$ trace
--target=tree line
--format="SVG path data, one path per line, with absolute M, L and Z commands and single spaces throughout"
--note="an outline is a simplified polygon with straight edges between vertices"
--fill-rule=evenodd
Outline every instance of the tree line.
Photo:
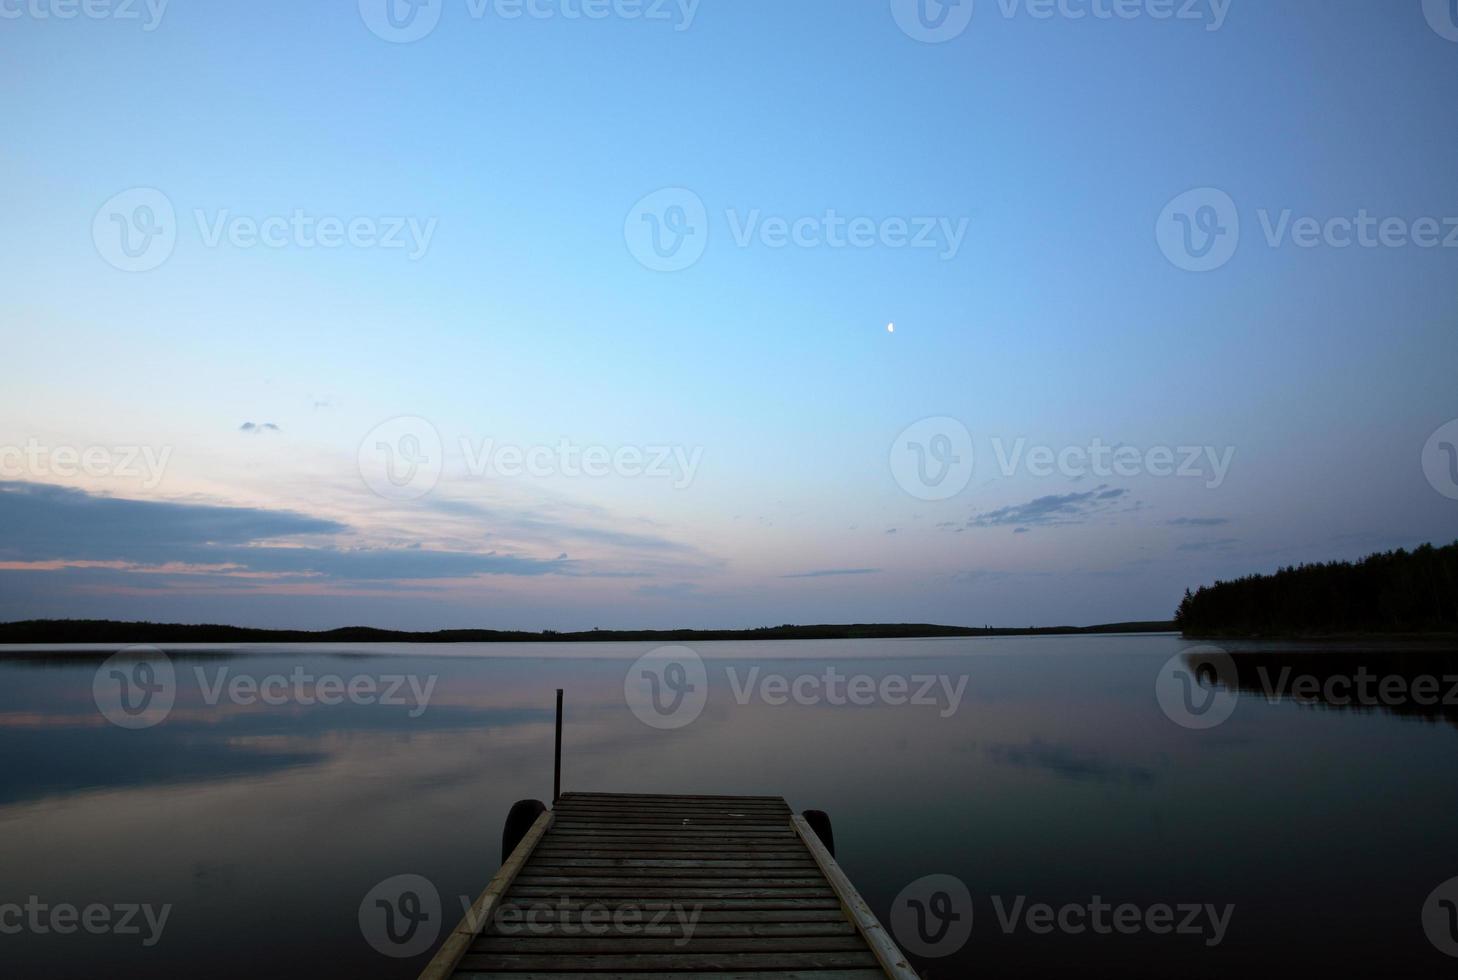
M 1176 625 L 1189 636 L 1312 634 L 1458 632 L 1458 544 L 1437 547 L 1428 544 L 1411 551 L 1402 549 L 1375 554 L 1356 562 L 1331 562 L 1285 567 L 1270 575 L 1253 575 L 1187 591 L 1176 613 Z

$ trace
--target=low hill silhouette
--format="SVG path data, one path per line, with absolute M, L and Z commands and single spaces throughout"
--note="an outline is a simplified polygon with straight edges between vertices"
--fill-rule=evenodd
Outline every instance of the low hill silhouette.
M 434 643 L 659 641 L 668 642 L 723 640 L 800 640 L 1051 635 L 1099 633 L 1172 632 L 1175 628 L 1171 622 L 1135 622 L 1086 627 L 1031 627 L 1026 629 L 976 628 L 922 624 L 791 625 L 746 629 L 704 630 L 597 630 L 569 632 L 552 631 L 448 630 L 429 632 L 396 631 L 364 627 L 348 627 L 325 631 L 259 629 L 221 625 L 197 625 L 97 620 L 33 620 L 0 624 L 0 644 L 68 643 L 72 644 L 183 643 L 376 643 L 393 642 Z

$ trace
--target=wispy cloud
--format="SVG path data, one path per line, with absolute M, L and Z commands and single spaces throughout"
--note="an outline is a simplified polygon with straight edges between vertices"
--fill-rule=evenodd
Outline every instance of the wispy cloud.
M 995 743 L 985 747 L 987 758 L 998 764 L 1023 769 L 1043 771 L 1064 779 L 1075 781 L 1141 787 L 1153 784 L 1157 779 L 1155 771 L 1143 766 L 1127 765 L 1112 761 L 1100 753 L 1081 749 L 1072 745 L 1048 742 L 1036 737 L 1024 744 Z
M 1233 538 L 1218 539 L 1186 543 L 1178 546 L 1177 550 L 1183 552 L 1199 552 L 1228 549 L 1238 543 L 1239 539 Z
M 468 500 L 434 499 L 427 505 L 439 513 L 454 517 L 465 517 L 488 526 L 498 535 L 508 533 L 523 539 L 556 542 L 571 540 L 647 552 L 692 553 L 693 547 L 660 535 L 606 528 L 576 520 L 571 520 L 505 507 L 495 507 Z
M 563 573 L 572 564 L 509 553 L 432 550 L 418 547 L 380 548 L 340 545 L 337 539 L 353 532 L 346 524 L 290 511 L 185 502 L 143 501 L 117 498 L 51 485 L 0 481 L 0 560 L 9 564 L 59 567 L 103 563 L 117 569 L 184 568 L 195 574 L 299 576 L 358 581 L 461 578 L 479 575 L 542 575 Z
M 817 570 L 787 574 L 780 577 L 787 579 L 803 579 L 876 574 L 882 571 L 878 568 L 850 568 L 846 569 L 835 569 Z
M 1215 517 L 1182 517 L 1166 522 L 1168 526 L 1183 527 L 1214 527 L 1227 525 L 1231 522 L 1227 518 Z
M 1052 526 L 1084 523 L 1097 514 L 1110 510 L 1127 500 L 1129 490 L 1102 485 L 1092 490 L 1040 497 L 1023 504 L 1007 506 L 977 515 L 967 521 L 967 527 L 985 527 L 1015 526 L 1022 534 L 1031 526 Z
M 638 587 L 634 590 L 636 594 L 648 597 L 678 599 L 701 599 L 705 598 L 697 584 L 688 582 L 673 582 L 675 583 L 647 584 Z
M 250 421 L 242 424 L 239 431 L 249 434 L 257 434 L 280 431 L 279 425 L 269 422 L 258 424 Z

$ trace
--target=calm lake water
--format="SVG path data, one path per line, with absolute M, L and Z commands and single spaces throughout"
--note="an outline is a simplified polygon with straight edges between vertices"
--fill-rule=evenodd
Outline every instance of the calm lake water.
M 429 956 L 387 956 L 360 910 L 372 888 L 397 875 L 423 875 L 444 907 L 422 929 L 450 928 L 498 867 L 502 820 L 514 800 L 551 797 L 554 688 L 565 688 L 564 790 L 773 795 L 832 815 L 840 864 L 908 947 L 907 901 L 941 891 L 947 929 L 922 928 L 935 956 L 914 959 L 925 976 L 1225 976 L 1291 969 L 1347 975 L 1450 975 L 1456 965 L 1428 934 L 1455 894 L 1436 890 L 1458 874 L 1458 706 L 1419 706 L 1404 694 L 1362 709 L 1170 684 L 1191 645 L 1171 635 L 1016 639 L 694 644 L 704 675 L 650 661 L 625 693 L 630 666 L 654 644 L 172 648 L 166 661 L 110 661 L 105 653 L 0 651 L 0 956 L 7 976 L 154 976 L 199 970 L 221 977 L 415 976 Z M 1358 665 L 1404 678 L 1458 675 L 1452 656 L 1418 651 L 1324 653 L 1288 648 L 1284 660 L 1323 678 Z M 1093 901 L 1130 907 L 1122 929 L 1088 929 Z M 157 693 L 146 711 L 128 715 L 111 695 L 124 682 Z M 657 714 L 642 700 L 647 669 L 659 685 Z M 67 920 L 63 905 L 91 915 L 98 934 Z M 1160 934 L 1162 905 L 1190 929 Z M 1222 724 L 1179 707 L 1207 707 L 1218 694 Z M 1051 933 L 1028 914 L 1043 903 L 1054 907 Z M 941 878 L 964 883 L 971 905 Z M 1241 687 L 1252 678 L 1237 649 Z M 141 910 L 118 932 L 130 904 Z

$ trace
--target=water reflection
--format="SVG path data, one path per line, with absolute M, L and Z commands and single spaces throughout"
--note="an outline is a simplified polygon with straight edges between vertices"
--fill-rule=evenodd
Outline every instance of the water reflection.
M 553 688 L 567 689 L 564 788 L 584 791 L 772 794 L 832 813 L 841 863 L 884 920 L 896 895 L 919 877 L 943 873 L 965 881 L 977 905 L 972 941 L 946 958 L 917 961 L 927 977 L 1046 975 L 1076 960 L 1082 974 L 1217 976 L 1239 969 L 1266 972 L 1293 948 L 1307 967 L 1393 969 L 1412 976 L 1442 965 L 1415 917 L 1425 895 L 1458 870 L 1458 846 L 1448 826 L 1458 795 L 1451 779 L 1452 731 L 1401 723 L 1402 714 L 1312 713 L 1290 702 L 1246 696 L 1227 722 L 1209 731 L 1187 731 L 1162 714 L 1152 688 L 1160 667 L 1185 646 L 1173 637 L 1085 637 L 799 644 L 703 644 L 710 692 L 701 716 L 676 731 L 645 726 L 625 703 L 625 669 L 648 645 L 511 649 L 168 651 L 177 676 L 174 706 L 155 727 L 127 731 L 107 722 L 93 697 L 93 674 L 108 655 L 0 657 L 0 901 L 172 904 L 164 938 L 151 948 L 120 935 L 22 933 L 0 937 L 14 974 L 151 976 L 205 966 L 214 975 L 413 977 L 423 960 L 382 957 L 361 935 L 357 914 L 363 896 L 392 875 L 424 875 L 440 892 L 443 919 L 454 919 L 495 870 L 502 818 L 515 799 L 550 796 Z M 1000 930 L 991 897 L 1025 896 L 1029 902 L 1086 902 L 1094 895 L 1125 902 L 1202 902 L 1236 906 L 1226 937 L 1216 949 L 1170 936 L 1037 935 Z M 823 675 L 829 663 L 849 675 L 943 675 L 968 681 L 958 707 L 785 701 L 741 682 L 752 668 L 782 676 Z M 313 678 L 403 675 L 435 681 L 426 711 L 372 701 L 302 704 L 293 687 L 281 705 L 227 694 L 230 679 L 288 676 L 302 663 Z M 1288 651 L 1236 651 L 1241 664 L 1277 668 Z M 1433 659 L 1383 658 L 1382 669 L 1435 672 Z M 1353 660 L 1305 655 L 1301 668 L 1350 669 Z
M 1399 717 L 1458 725 L 1458 652 L 1426 645 L 1415 649 L 1244 649 L 1231 652 L 1234 685 L 1218 675 L 1207 658 L 1197 654 L 1186 654 L 1183 660 L 1203 686 L 1231 686 L 1242 695 L 1252 695 L 1274 703 L 1283 702 L 1327 710 L 1390 714 Z

